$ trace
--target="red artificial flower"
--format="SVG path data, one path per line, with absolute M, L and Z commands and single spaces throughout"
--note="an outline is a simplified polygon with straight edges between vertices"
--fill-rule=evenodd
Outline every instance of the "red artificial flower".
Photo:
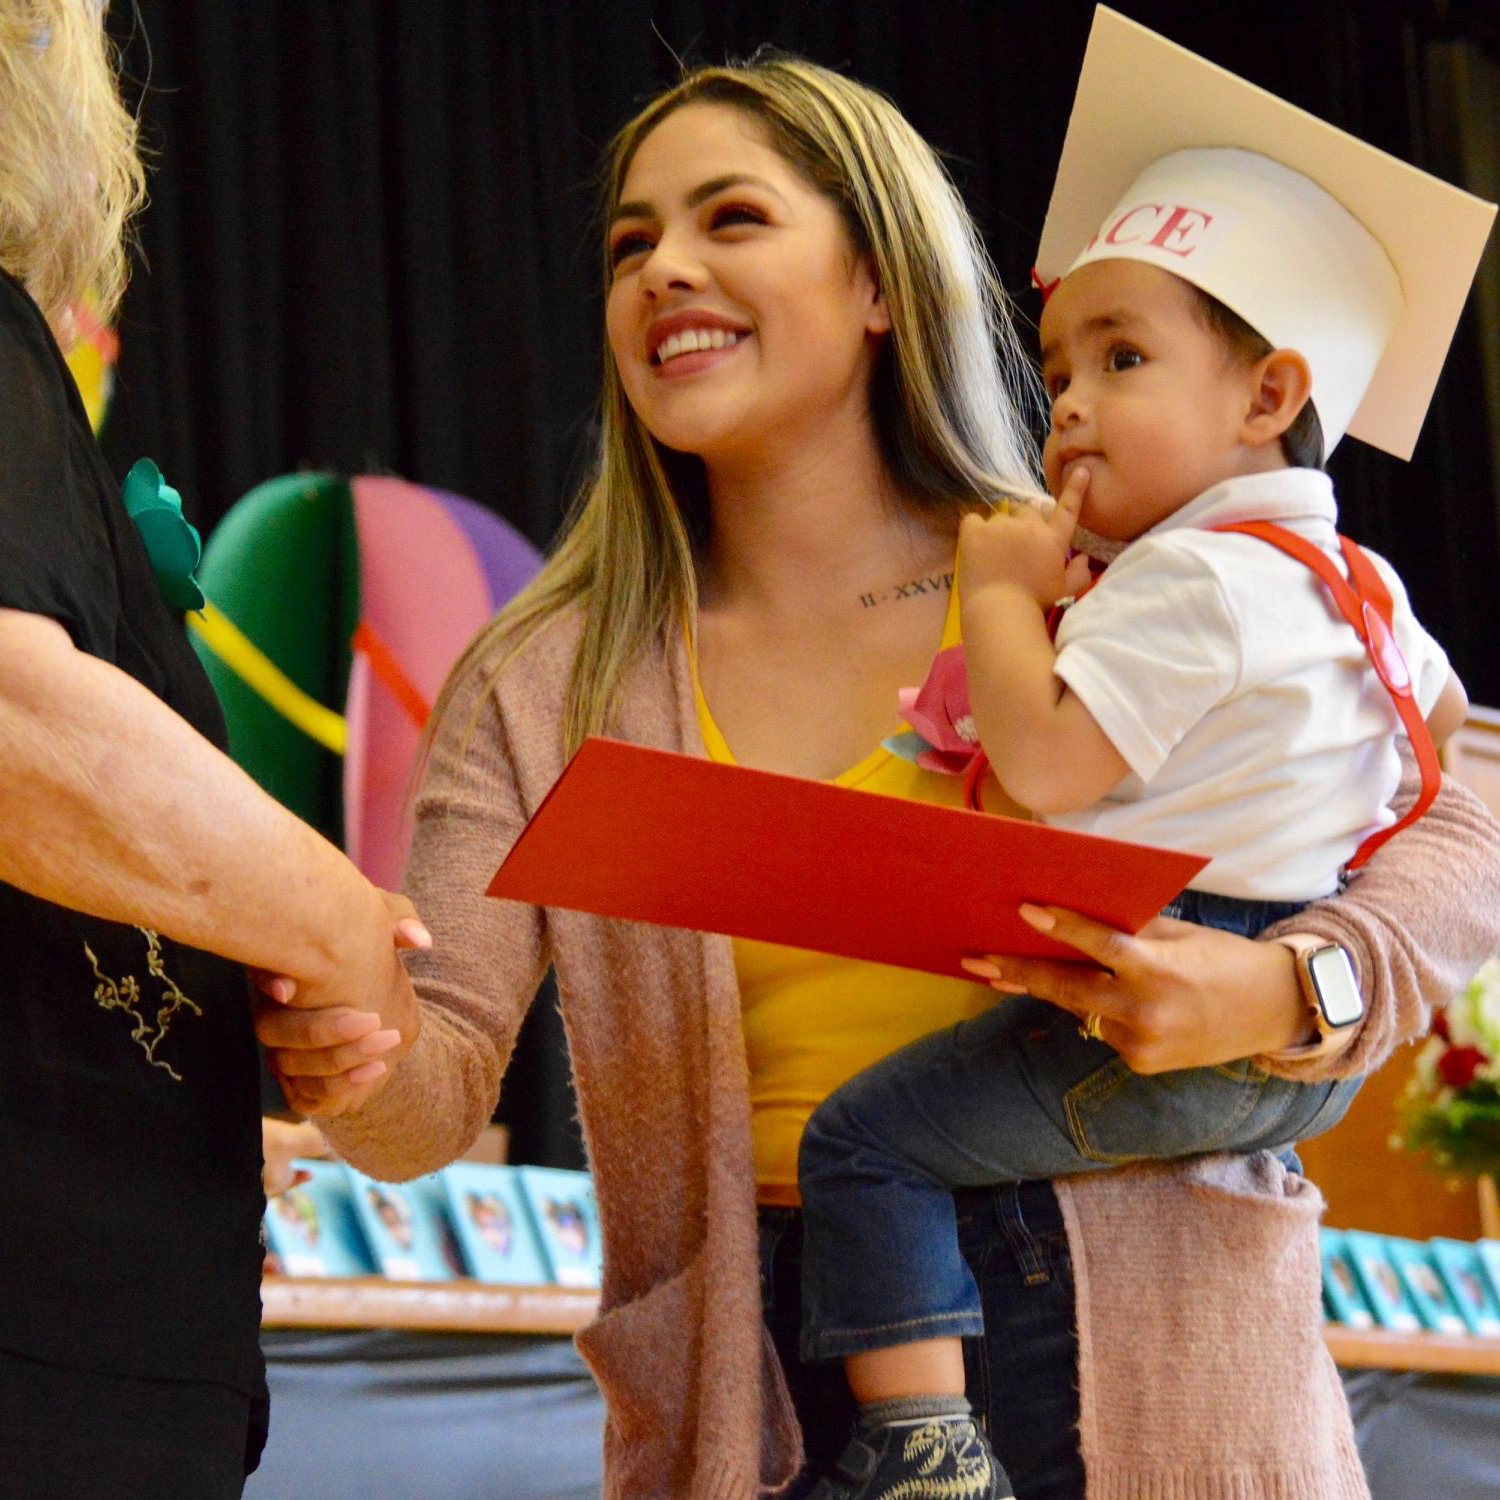
M 1478 1071 L 1487 1061 L 1484 1053 L 1473 1047 L 1450 1047 L 1437 1062 L 1437 1069 L 1444 1082 L 1456 1090 L 1463 1090 L 1471 1085 Z

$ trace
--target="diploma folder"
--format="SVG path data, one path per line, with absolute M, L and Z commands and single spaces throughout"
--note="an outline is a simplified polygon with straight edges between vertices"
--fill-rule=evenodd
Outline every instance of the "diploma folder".
M 1201 857 L 713 761 L 593 736 L 578 750 L 513 845 L 488 888 L 492 897 L 758 940 L 963 978 L 962 956 L 994 953 L 1079 959 L 1079 953 L 1031 929 L 1017 915 L 1021 902 L 1065 907 L 1134 933 L 1209 862 Z

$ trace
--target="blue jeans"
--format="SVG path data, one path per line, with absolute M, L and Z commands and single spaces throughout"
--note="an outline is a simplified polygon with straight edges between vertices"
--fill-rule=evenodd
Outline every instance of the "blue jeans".
M 914 1042 L 848 1081 L 815 1112 L 804 1133 L 798 1166 L 807 1246 L 803 1266 L 803 1358 L 824 1361 L 919 1339 L 980 1335 L 985 1325 L 981 1294 L 958 1246 L 953 1190 L 1044 1179 L 1140 1161 L 1219 1151 L 1281 1150 L 1332 1126 L 1344 1113 L 1359 1081 L 1300 1084 L 1271 1077 L 1250 1061 L 1150 1076 L 1135 1074 L 1107 1044 L 1083 1038 L 1073 1016 L 1030 996 L 1003 1000 L 985 1014 Z M 1294 904 L 1237 901 L 1188 891 L 1167 913 L 1250 936 L 1300 908 Z
M 1085 1476 L 1078 1446 L 1077 1345 L 1074 1284 L 1069 1249 L 1058 1203 L 1050 1183 L 1035 1182 L 994 1188 L 960 1190 L 953 1195 L 957 1247 L 979 1289 L 986 1335 L 963 1341 L 967 1394 L 977 1418 L 988 1427 L 995 1450 L 1020 1500 L 1082 1500 Z M 786 1500 L 804 1495 L 848 1443 L 856 1406 L 837 1365 L 804 1362 L 799 1353 L 803 1251 L 802 1216 L 797 1210 L 766 1208 L 760 1214 L 762 1289 L 766 1321 L 783 1366 L 805 1439 L 808 1469 Z

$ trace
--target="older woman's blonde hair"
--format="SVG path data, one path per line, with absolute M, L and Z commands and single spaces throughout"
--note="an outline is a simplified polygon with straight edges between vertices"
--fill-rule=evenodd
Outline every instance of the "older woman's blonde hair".
M 935 153 L 887 98 L 839 74 L 795 57 L 763 54 L 746 63 L 697 68 L 645 107 L 614 139 L 605 158 L 606 223 L 616 207 L 632 158 L 646 136 L 672 112 L 694 102 L 730 106 L 756 121 L 789 164 L 839 208 L 855 253 L 870 256 L 892 320 L 871 376 L 872 419 L 896 493 L 921 512 L 958 515 L 1015 488 L 1037 486 L 1032 442 L 1021 411 L 1035 396 L 1035 382 L 1008 315 L 1007 303 L 973 223 Z M 568 750 L 605 726 L 621 676 L 634 659 L 696 614 L 695 556 L 707 537 L 707 500 L 701 462 L 663 448 L 647 432 L 625 397 L 613 358 L 606 348 L 600 438 L 594 469 L 574 503 L 559 544 L 543 570 L 478 637 L 455 669 L 433 720 L 469 664 L 500 646 L 502 667 L 551 616 L 577 603 L 586 619 L 561 727 Z
M 144 174 L 137 152 L 137 124 L 118 98 L 114 52 L 105 34 L 100 0 L 0 0 L 0 266 L 24 285 L 64 344 L 70 340 L 69 306 L 91 293 L 102 317 L 114 312 L 128 278 L 124 240 L 127 223 L 144 198 Z

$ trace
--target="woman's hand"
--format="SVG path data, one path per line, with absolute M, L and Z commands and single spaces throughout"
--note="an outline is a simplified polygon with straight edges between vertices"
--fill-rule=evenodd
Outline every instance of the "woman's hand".
M 1138 1073 L 1154 1073 L 1219 1064 L 1281 1050 L 1313 1039 L 1291 952 L 1275 942 L 1261 942 L 1171 918 L 1155 917 L 1135 937 L 1065 909 L 1022 905 L 1020 914 L 1031 926 L 1080 951 L 1101 967 L 1038 958 L 999 956 L 964 961 L 966 969 L 1006 993 L 1030 993 L 1079 1017 L 1098 1016 L 1097 1034 Z
M 418 1004 L 403 965 L 392 956 L 395 950 L 431 947 L 431 938 L 406 897 L 382 890 L 392 947 L 367 976 L 365 964 L 355 963 L 353 975 L 336 975 L 328 985 L 300 988 L 290 977 L 251 970 L 252 981 L 265 998 L 254 1001 L 255 1029 L 291 1108 L 307 1115 L 334 1116 L 357 1108 L 388 1079 L 390 1067 L 413 1045 L 420 1025 Z M 360 1005 L 347 1003 L 352 995 Z M 373 1000 L 376 1010 L 365 1008 Z

